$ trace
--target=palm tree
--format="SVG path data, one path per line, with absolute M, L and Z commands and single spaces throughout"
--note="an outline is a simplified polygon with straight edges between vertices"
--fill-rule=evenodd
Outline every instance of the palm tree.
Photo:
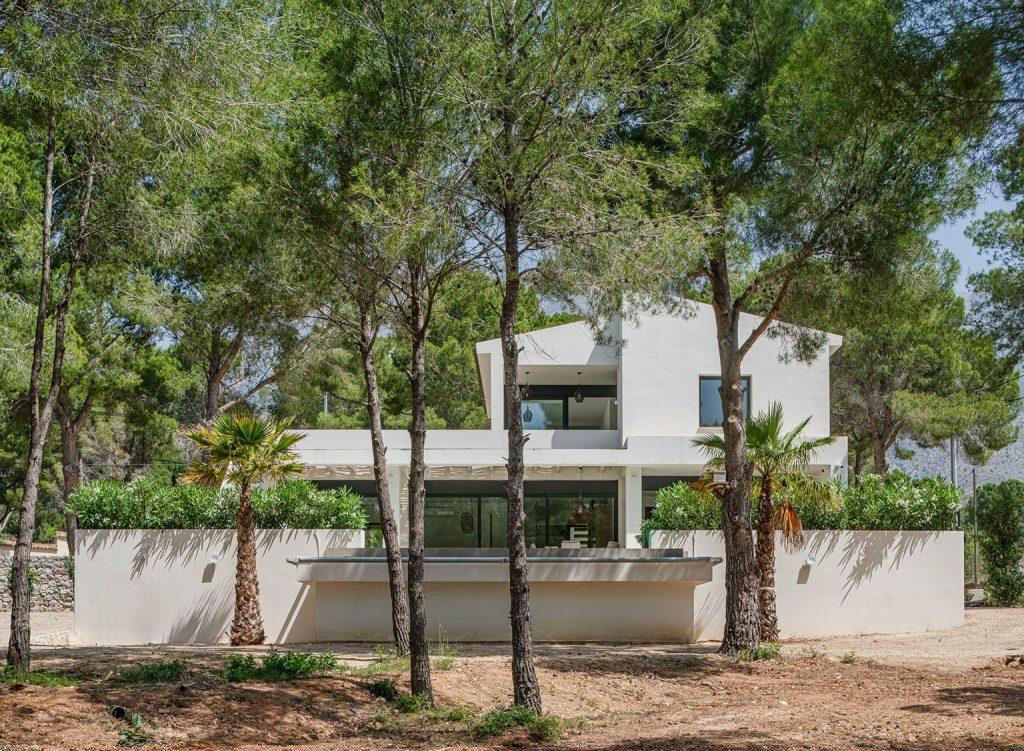
M 199 425 L 181 430 L 182 434 L 203 451 L 204 459 L 193 462 L 182 477 L 183 481 L 215 487 L 228 483 L 238 487 L 236 578 L 235 585 L 235 612 L 230 634 L 232 645 L 252 645 L 262 643 L 265 639 L 259 600 L 259 587 L 256 565 L 255 525 L 252 503 L 252 486 L 266 480 L 274 480 L 302 472 L 303 467 L 291 449 L 305 434 L 286 431 L 294 418 L 278 420 L 259 417 L 244 411 L 223 413 L 209 425 Z
M 829 494 L 831 486 L 813 482 L 804 473 L 816 450 L 835 442 L 833 437 L 802 439 L 801 435 L 811 418 L 806 419 L 787 433 L 783 428 L 783 411 L 780 403 L 771 403 L 767 412 L 761 412 L 747 421 L 746 436 L 748 458 L 758 475 L 757 532 L 756 557 L 760 579 L 759 600 L 761 641 L 777 641 L 779 636 L 775 595 L 775 551 L 774 530 L 781 530 L 786 538 L 798 542 L 802 542 L 802 527 L 798 513 L 787 496 L 776 509 L 773 496 L 785 484 L 799 484 L 805 492 Z M 724 467 L 725 446 L 723 435 L 709 434 L 694 439 L 694 444 L 704 449 L 710 470 Z

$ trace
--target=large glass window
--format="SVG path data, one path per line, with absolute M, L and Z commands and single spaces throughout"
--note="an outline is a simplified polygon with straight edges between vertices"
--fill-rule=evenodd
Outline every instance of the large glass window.
M 568 428 L 573 429 L 612 430 L 617 429 L 617 406 L 615 397 L 597 397 L 586 398 L 580 403 L 574 398 L 568 400 Z
M 723 425 L 724 416 L 720 393 L 721 381 L 720 377 L 701 376 L 699 380 L 699 423 L 701 427 L 719 427 Z M 744 416 L 748 417 L 750 413 L 750 376 L 741 376 L 741 385 L 744 396 Z
M 429 547 L 478 547 L 479 508 L 478 497 L 446 497 L 443 503 L 435 503 L 427 499 L 424 512 L 425 544 Z
M 540 385 L 529 387 L 521 405 L 521 414 L 524 430 L 584 429 L 589 430 L 616 430 L 618 426 L 618 411 L 617 388 L 613 385 Z
M 533 399 L 522 402 L 521 409 L 524 430 L 532 430 L 558 429 L 563 426 L 563 401 L 559 399 Z
M 557 547 L 566 540 L 579 541 L 582 547 L 606 547 L 609 542 L 616 540 L 616 499 L 615 495 L 586 493 L 538 494 L 528 492 L 525 498 L 525 534 L 527 546 L 532 548 Z M 504 497 L 491 495 L 472 496 L 428 495 L 425 504 L 425 543 L 427 547 L 468 547 L 507 548 L 507 502 Z

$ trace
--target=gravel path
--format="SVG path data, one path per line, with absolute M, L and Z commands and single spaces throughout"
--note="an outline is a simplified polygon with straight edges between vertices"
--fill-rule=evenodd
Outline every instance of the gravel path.
M 957 629 L 914 634 L 873 635 L 787 641 L 788 652 L 798 651 L 815 652 L 836 658 L 852 653 L 859 657 L 899 665 L 962 669 L 981 666 L 1010 654 L 1024 654 L 1024 609 L 973 608 L 965 611 L 965 625 Z M 100 658 L 121 653 L 156 654 L 167 652 L 209 652 L 211 657 L 218 660 L 232 649 L 226 646 L 202 647 L 171 647 L 150 646 L 126 648 L 74 646 L 74 613 L 32 613 L 33 644 L 62 648 L 54 657 L 73 656 L 79 659 Z M 537 653 L 555 656 L 566 652 L 583 653 L 653 654 L 706 653 L 714 651 L 715 645 L 585 645 L 537 644 Z M 335 653 L 357 664 L 370 658 L 366 645 L 334 645 Z M 481 656 L 507 653 L 505 645 L 460 645 L 459 654 Z M 0 646 L 6 645 L 9 638 L 10 612 L 0 612 Z M 314 650 L 325 645 L 313 645 Z
M 801 647 L 809 652 L 813 649 L 833 657 L 840 657 L 851 652 L 859 657 L 897 665 L 928 666 L 936 668 L 963 669 L 986 665 L 992 660 L 1011 654 L 1024 654 L 1024 609 L 988 608 L 970 608 L 965 611 L 965 624 L 962 628 L 915 634 L 899 634 L 841 637 L 813 640 L 798 640 L 786 643 L 791 647 Z
M 66 645 L 74 641 L 74 612 L 47 612 L 45 613 L 31 613 L 32 645 Z M 0 611 L 0 648 L 5 652 L 10 636 L 10 612 Z

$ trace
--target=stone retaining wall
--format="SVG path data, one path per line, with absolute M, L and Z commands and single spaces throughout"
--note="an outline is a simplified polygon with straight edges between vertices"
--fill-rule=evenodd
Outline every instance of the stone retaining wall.
M 74 584 L 67 558 L 55 556 L 32 556 L 31 568 L 35 573 L 32 584 L 31 610 L 38 612 L 49 612 L 72 611 L 74 607 Z M 11 610 L 10 577 L 12 557 L 0 557 L 0 611 L 7 611 Z

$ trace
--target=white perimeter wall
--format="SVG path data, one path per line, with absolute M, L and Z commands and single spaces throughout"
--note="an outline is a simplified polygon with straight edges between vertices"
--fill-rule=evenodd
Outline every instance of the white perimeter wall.
M 79 641 L 86 644 L 207 643 L 226 642 L 234 608 L 235 530 L 78 530 L 75 577 L 75 618 Z M 310 642 L 316 638 L 315 612 L 311 587 L 296 580 L 296 567 L 285 560 L 290 556 L 321 555 L 329 548 L 363 546 L 362 530 L 260 530 L 256 533 L 261 607 L 267 639 L 271 642 Z M 215 564 L 209 559 L 216 554 L 221 559 Z
M 962 532 L 826 531 L 805 531 L 805 545 L 796 551 L 783 545 L 780 532 L 776 536 L 776 596 L 782 639 L 839 635 L 918 632 L 956 627 L 963 624 L 963 536 Z M 697 641 L 721 639 L 724 629 L 725 563 L 713 568 L 713 581 L 695 587 L 692 633 Z M 724 543 L 721 531 L 692 531 L 684 532 L 654 532 L 651 547 L 681 548 L 695 556 L 724 556 Z M 816 556 L 816 564 L 806 565 L 807 555 Z

